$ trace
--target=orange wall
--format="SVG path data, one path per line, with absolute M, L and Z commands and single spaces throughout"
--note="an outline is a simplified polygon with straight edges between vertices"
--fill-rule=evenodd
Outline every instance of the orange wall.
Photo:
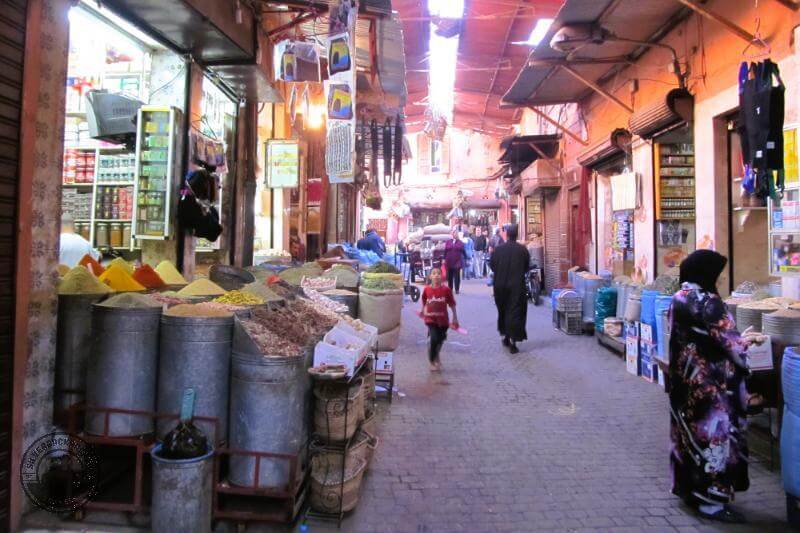
M 734 110 L 738 105 L 737 78 L 739 63 L 746 58 L 742 54 L 747 43 L 720 24 L 694 14 L 676 28 L 662 41 L 676 48 L 681 62 L 689 65 L 688 89 L 695 97 L 694 131 L 696 159 L 697 197 L 712 201 L 697 202 L 697 225 L 696 232 L 698 243 L 709 243 L 724 254 L 728 251 L 727 163 L 724 142 L 724 124 L 719 117 Z M 755 31 L 757 14 L 761 19 L 760 34 L 771 45 L 771 59 L 779 63 L 783 79 L 787 87 L 785 124 L 800 123 L 800 66 L 795 49 L 794 28 L 800 21 L 800 14 L 784 7 L 775 1 L 763 0 L 757 13 L 751 0 L 708 0 L 705 7 L 728 18 L 751 33 Z M 637 63 L 619 73 L 603 87 L 625 103 L 637 110 L 661 98 L 671 89 L 677 87 L 676 77 L 667 70 L 671 57 L 668 51 L 654 47 L 641 58 Z M 569 113 L 567 122 L 573 132 L 587 134 L 590 144 L 599 141 L 615 128 L 628 126 L 629 112 L 595 93 L 581 103 L 585 122 L 574 112 Z M 644 193 L 645 204 L 637 215 L 636 263 L 648 268 L 647 278 L 652 280 L 653 250 L 653 195 Z M 651 189 L 653 183 L 652 158 L 646 154 L 651 142 L 634 142 L 634 170 L 640 173 L 646 189 Z M 587 148 L 565 135 L 563 143 L 567 167 L 577 164 L 577 155 Z M 536 133 L 538 122 L 530 110 L 525 110 L 520 126 L 524 134 Z M 638 80 L 638 90 L 632 94 L 630 87 L 633 79 Z

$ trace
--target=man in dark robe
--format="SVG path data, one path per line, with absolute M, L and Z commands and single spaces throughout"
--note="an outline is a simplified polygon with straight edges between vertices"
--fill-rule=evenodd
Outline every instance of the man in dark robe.
M 503 339 L 503 345 L 509 347 L 512 354 L 519 353 L 516 343 L 527 339 L 526 328 L 527 307 L 528 303 L 526 296 L 525 283 L 529 267 L 530 257 L 527 248 L 517 242 L 518 226 L 512 223 L 506 230 L 508 241 L 495 249 L 490 260 L 490 267 L 494 273 L 493 293 L 498 313 L 498 330 Z

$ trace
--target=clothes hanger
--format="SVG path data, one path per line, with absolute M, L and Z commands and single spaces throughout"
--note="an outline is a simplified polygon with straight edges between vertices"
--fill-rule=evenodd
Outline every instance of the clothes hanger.
M 742 52 L 743 59 L 748 60 L 764 59 L 771 55 L 771 47 L 761 36 L 760 31 L 761 19 L 758 15 L 758 0 L 755 0 L 755 5 L 756 15 L 755 22 L 756 26 L 753 38 L 747 45 Z M 748 54 L 748 50 L 752 47 L 756 47 L 756 51 Z

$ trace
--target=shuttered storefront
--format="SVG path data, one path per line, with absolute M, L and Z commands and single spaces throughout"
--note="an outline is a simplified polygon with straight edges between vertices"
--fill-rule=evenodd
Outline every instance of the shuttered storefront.
M 545 266 L 544 270 L 545 284 L 545 290 L 548 292 L 557 286 L 560 280 L 561 246 L 561 222 L 558 193 L 546 193 L 544 196 L 544 223 L 545 245 Z
M 14 279 L 16 228 L 16 206 L 19 176 L 18 169 L 24 47 L 27 0 L 0 0 L 0 531 L 7 531 L 9 527 L 10 465 L 12 402 L 13 323 L 15 302 Z

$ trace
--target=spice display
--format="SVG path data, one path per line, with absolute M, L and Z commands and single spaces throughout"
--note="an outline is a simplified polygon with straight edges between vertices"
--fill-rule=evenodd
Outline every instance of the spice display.
M 301 299 L 297 299 L 291 303 L 290 307 L 299 317 L 299 319 L 310 322 L 307 326 L 309 331 L 313 331 L 314 335 L 322 336 L 339 322 L 339 315 L 308 300 Z
M 133 278 L 145 287 L 157 289 L 165 286 L 166 284 L 156 272 L 149 265 L 145 264 L 134 270 Z
M 749 281 L 745 281 L 740 284 L 736 288 L 734 292 L 741 294 L 747 294 L 749 295 L 755 293 L 758 288 L 755 283 Z
M 296 357 L 300 356 L 302 352 L 302 348 L 296 344 L 290 341 L 287 337 L 275 332 L 268 328 L 264 322 L 251 319 L 240 320 L 241 325 L 258 347 L 263 355 L 277 357 Z
M 185 317 L 228 317 L 232 316 L 232 312 L 210 306 L 204 303 L 199 304 L 180 304 L 172 307 L 163 313 L 168 316 Z
M 299 286 L 304 278 L 313 278 L 321 276 L 324 270 L 315 262 L 307 263 L 300 267 L 286 269 L 278 274 L 281 279 L 295 286 Z
M 384 273 L 399 274 L 400 272 L 396 267 L 385 261 L 378 261 L 367 269 L 366 272 L 373 273 Z
M 315 278 L 303 278 L 300 284 L 302 288 L 306 289 L 306 288 L 315 290 L 317 291 L 332 290 L 336 288 L 336 280 L 319 277 Z
M 263 303 L 283 301 L 282 297 L 268 287 L 266 285 L 262 280 L 247 284 L 241 289 L 248 293 L 256 296 L 262 299 Z
M 119 257 L 117 257 L 110 262 L 107 268 L 109 267 L 116 266 L 126 271 L 129 275 L 133 275 L 134 271 L 134 266 L 130 263 Z
M 177 292 L 178 296 L 188 297 L 195 296 L 222 296 L 226 291 L 210 280 L 204 278 L 200 278 L 187 285 Z
M 167 285 L 185 285 L 188 283 L 186 280 L 172 263 L 168 260 L 164 260 L 157 265 L 154 270 Z
M 303 290 L 279 278 L 275 279 L 271 279 L 268 281 L 270 289 L 283 298 L 288 299 L 293 299 L 298 296 L 304 296 Z
M 771 297 L 760 301 L 767 303 L 775 304 L 784 309 L 789 308 L 789 306 L 799 302 L 796 299 L 787 297 Z
M 57 269 L 59 277 L 63 277 L 65 275 L 70 271 L 70 267 L 66 265 L 62 264 L 57 265 Z
M 112 289 L 99 280 L 85 268 L 81 266 L 76 266 L 67 272 L 63 277 L 58 286 L 58 294 L 63 295 L 90 294 L 107 294 L 113 292 Z
M 89 254 L 85 254 L 79 262 L 79 265 L 83 266 L 96 276 L 100 276 L 105 270 L 103 266 L 98 262 Z
M 115 291 L 120 292 L 145 291 L 145 287 L 137 281 L 121 266 L 112 262 L 99 278 L 99 280 L 105 283 Z
M 106 307 L 125 308 L 144 308 L 163 307 L 160 303 L 145 295 L 133 293 L 123 293 L 112 296 L 99 304 Z
M 259 297 L 250 293 L 240 290 L 233 290 L 227 292 L 227 293 L 214 299 L 214 302 L 231 304 L 236 305 L 259 305 L 265 302 Z
M 349 290 L 341 289 L 332 289 L 334 290 L 325 291 L 323 294 L 327 296 L 351 296 L 355 295 L 355 292 Z
M 791 304 L 789 307 L 790 310 L 796 310 L 800 311 L 800 303 L 794 303 L 796 304 Z
M 242 311 L 246 311 L 250 309 L 250 307 L 219 302 L 213 301 L 208 301 L 203 303 L 201 304 L 211 309 L 217 309 L 215 310 L 225 311 L 229 313 L 236 314 Z
M 396 281 L 390 279 L 378 278 L 368 278 L 363 281 L 362 286 L 363 288 L 373 290 L 390 290 L 397 289 L 398 285 Z
M 782 307 L 776 303 L 765 301 L 767 300 L 755 300 L 753 301 L 746 302 L 738 306 L 739 309 L 748 309 L 764 311 L 769 311 L 778 310 Z
M 357 271 L 348 265 L 334 265 L 323 273 L 320 277 L 324 278 L 333 279 L 336 281 L 336 288 L 354 288 L 358 286 L 360 278 Z
M 348 308 L 345 304 L 335 301 L 321 293 L 311 288 L 303 288 L 308 298 L 314 302 L 334 312 L 347 312 Z
M 790 319 L 800 322 L 800 308 L 792 309 L 791 307 L 789 308 L 780 310 L 770 314 L 771 317 L 776 317 Z
M 177 293 L 173 292 L 163 292 L 161 293 L 152 293 L 148 295 L 153 300 L 158 302 L 167 307 L 187 303 L 189 299 L 177 297 Z

